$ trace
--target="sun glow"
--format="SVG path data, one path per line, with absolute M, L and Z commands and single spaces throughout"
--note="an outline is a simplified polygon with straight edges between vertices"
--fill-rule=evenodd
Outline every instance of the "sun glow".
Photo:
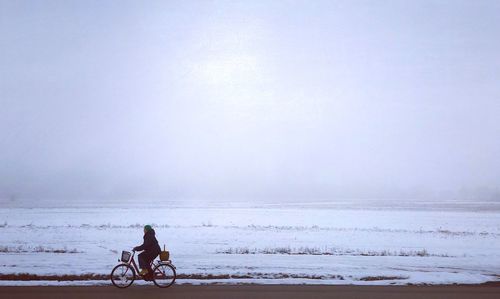
M 231 85 L 235 84 L 237 85 L 255 81 L 257 78 L 257 60 L 254 56 L 246 55 L 232 55 L 232 56 L 209 58 L 204 62 L 196 66 L 196 73 L 202 82 L 211 85 Z

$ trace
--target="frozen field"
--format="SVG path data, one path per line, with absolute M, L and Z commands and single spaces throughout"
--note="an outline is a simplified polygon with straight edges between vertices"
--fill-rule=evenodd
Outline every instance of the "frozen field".
M 339 284 L 478 283 L 500 279 L 500 212 L 485 209 L 470 211 L 460 210 L 348 209 L 324 206 L 271 206 L 257 207 L 230 207 L 120 208 L 113 207 L 91 208 L 0 208 L 0 273 L 4 284 L 18 284 L 4 280 L 6 275 L 24 273 L 43 275 L 59 275 L 108 274 L 116 263 L 122 249 L 129 250 L 142 242 L 142 226 L 148 223 L 153 224 L 161 245 L 165 243 L 181 278 L 178 282 L 275 283 L 314 283 Z

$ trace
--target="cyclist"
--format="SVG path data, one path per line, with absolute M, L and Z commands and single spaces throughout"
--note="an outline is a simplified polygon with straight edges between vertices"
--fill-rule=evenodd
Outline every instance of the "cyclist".
M 134 251 L 144 251 L 138 255 L 139 267 L 141 268 L 140 275 L 145 276 L 152 273 L 152 270 L 150 266 L 151 262 L 161 253 L 161 249 L 155 236 L 155 232 L 151 225 L 144 225 L 144 231 L 143 244 L 139 246 L 133 248 Z

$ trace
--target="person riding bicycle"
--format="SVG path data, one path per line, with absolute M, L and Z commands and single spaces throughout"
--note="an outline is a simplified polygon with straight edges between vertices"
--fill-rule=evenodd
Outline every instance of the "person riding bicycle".
M 139 246 L 133 248 L 134 251 L 144 251 L 138 255 L 139 267 L 141 268 L 140 275 L 144 276 L 148 274 L 153 272 L 150 265 L 153 260 L 161 253 L 161 249 L 155 236 L 155 232 L 151 225 L 144 225 L 144 231 L 143 244 Z

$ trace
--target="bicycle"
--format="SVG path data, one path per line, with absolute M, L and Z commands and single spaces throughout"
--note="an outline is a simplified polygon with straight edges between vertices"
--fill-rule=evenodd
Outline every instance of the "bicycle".
M 140 272 L 134 260 L 135 251 L 130 252 L 128 251 L 122 251 L 121 259 L 117 260 L 121 263 L 114 267 L 111 273 L 110 277 L 113 285 L 119 288 L 127 288 L 133 283 L 136 278 L 136 273 L 140 273 Z M 163 260 L 156 260 L 151 262 L 150 268 L 154 271 L 151 276 L 149 273 L 143 276 L 139 274 L 140 277 L 147 281 L 152 280 L 157 287 L 164 288 L 170 287 L 175 282 L 176 276 L 176 267 L 172 264 L 171 260 L 161 261 Z M 149 276 L 152 279 L 148 279 L 148 274 Z

